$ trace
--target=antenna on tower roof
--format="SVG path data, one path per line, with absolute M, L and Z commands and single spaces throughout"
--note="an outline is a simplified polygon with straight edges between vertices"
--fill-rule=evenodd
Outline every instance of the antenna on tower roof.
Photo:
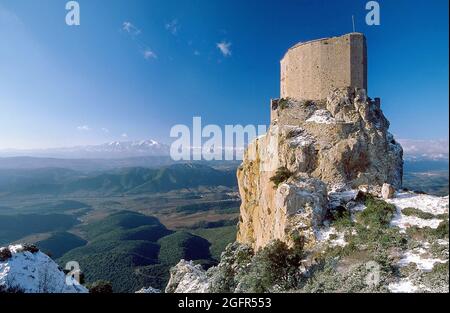
M 355 25 L 354 15 L 352 15 L 352 22 L 353 28 L 353 32 L 356 32 Z

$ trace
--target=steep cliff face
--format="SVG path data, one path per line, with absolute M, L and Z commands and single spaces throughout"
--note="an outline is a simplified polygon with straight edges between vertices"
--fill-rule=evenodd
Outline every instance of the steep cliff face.
M 242 202 L 238 235 L 237 240 L 258 249 L 264 246 L 273 239 L 279 239 L 289 244 L 298 236 L 304 236 L 306 247 L 314 245 L 316 238 L 315 231 L 323 219 L 327 209 L 328 191 L 354 188 L 367 184 L 378 190 L 383 183 L 388 183 L 398 188 L 401 187 L 403 167 L 402 148 L 388 131 L 389 123 L 381 111 L 379 101 L 373 101 L 368 98 L 364 89 L 352 88 L 337 88 L 325 99 L 318 101 L 300 101 L 292 99 L 282 99 L 273 102 L 272 113 L 273 118 L 267 134 L 258 138 L 249 145 L 237 174 Z

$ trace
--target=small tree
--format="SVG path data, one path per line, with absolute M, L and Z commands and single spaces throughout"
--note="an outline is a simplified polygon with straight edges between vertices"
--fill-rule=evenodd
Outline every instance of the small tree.
M 294 288 L 297 284 L 299 280 L 299 267 L 303 251 L 303 238 L 299 236 L 293 239 L 294 243 L 293 248 L 289 248 L 286 243 L 279 240 L 275 240 L 261 250 L 256 253 L 252 261 L 252 265 L 248 274 L 243 280 L 243 284 L 247 291 L 261 293 L 271 291 L 275 288 L 283 290 L 288 290 Z
M 270 178 L 270 181 L 274 183 L 274 188 L 276 188 L 283 182 L 287 181 L 287 180 L 294 174 L 285 167 L 281 167 L 279 168 L 278 168 L 275 174 L 275 175 Z
M 113 293 L 113 290 L 111 282 L 102 280 L 100 280 L 95 282 L 90 286 L 88 287 L 89 291 L 89 293 Z
M 12 256 L 12 254 L 8 247 L 7 247 L 0 249 L 0 262 L 3 262 L 9 260 Z

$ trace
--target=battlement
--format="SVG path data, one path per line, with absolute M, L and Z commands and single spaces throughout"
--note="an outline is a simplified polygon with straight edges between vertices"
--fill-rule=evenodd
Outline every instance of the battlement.
M 281 61 L 281 98 L 288 98 L 314 100 L 318 100 L 326 98 L 330 92 L 336 88 L 345 87 L 354 87 L 367 89 L 367 54 L 366 41 L 364 35 L 360 33 L 351 33 L 339 37 L 325 38 L 297 44 L 289 49 Z

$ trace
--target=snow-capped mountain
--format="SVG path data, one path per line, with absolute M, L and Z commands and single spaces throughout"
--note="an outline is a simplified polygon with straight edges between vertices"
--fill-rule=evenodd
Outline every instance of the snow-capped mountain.
M 115 141 L 97 145 L 92 145 L 68 147 L 30 150 L 8 150 L 0 151 L 0 157 L 24 156 L 54 158 L 61 158 L 80 159 L 87 158 L 91 159 L 96 158 L 102 159 L 121 158 L 152 156 L 169 156 L 170 148 L 169 146 L 150 139 L 151 140 L 131 141 Z
M 71 277 L 66 277 L 66 275 L 51 258 L 33 247 L 31 248 L 24 245 L 11 245 L 7 247 L 0 248 L 0 292 L 48 293 L 88 293 L 87 289 L 78 283 Z
M 115 141 L 99 145 L 95 145 L 79 147 L 71 148 L 73 149 L 66 149 L 75 152 L 80 151 L 87 153 L 93 153 L 104 154 L 107 158 L 109 153 L 116 154 L 121 157 L 140 156 L 165 156 L 169 154 L 169 146 L 158 142 L 154 140 L 143 140 L 141 141 Z

